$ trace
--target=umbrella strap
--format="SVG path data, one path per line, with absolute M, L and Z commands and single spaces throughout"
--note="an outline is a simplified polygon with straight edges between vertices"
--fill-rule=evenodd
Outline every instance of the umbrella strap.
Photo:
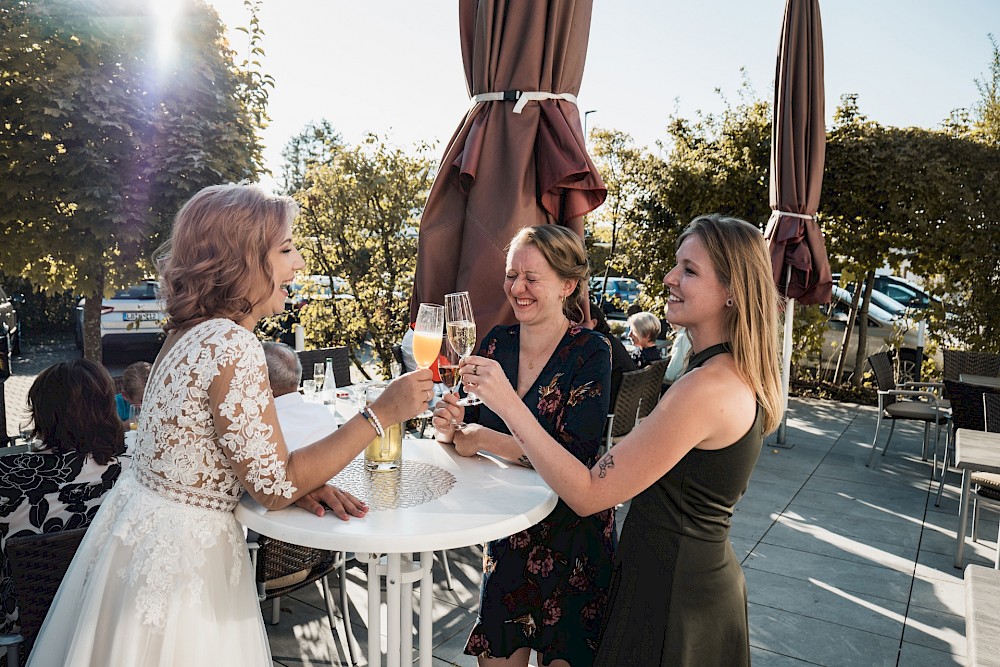
M 769 241 L 775 229 L 779 216 L 785 216 L 794 217 L 802 219 L 813 220 L 817 219 L 815 215 L 796 213 L 797 212 L 782 211 L 777 209 L 773 209 L 770 215 L 764 235 Z
M 570 93 L 555 93 L 544 91 L 529 91 L 511 90 L 509 91 L 480 93 L 472 97 L 473 104 L 491 101 L 515 101 L 513 113 L 520 114 L 528 102 L 552 99 L 562 99 L 577 105 L 577 97 Z

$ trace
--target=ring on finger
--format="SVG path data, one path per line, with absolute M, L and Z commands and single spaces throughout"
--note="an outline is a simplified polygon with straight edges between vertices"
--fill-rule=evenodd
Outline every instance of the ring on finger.
M 473 365 L 473 375 L 478 375 L 478 365 Z

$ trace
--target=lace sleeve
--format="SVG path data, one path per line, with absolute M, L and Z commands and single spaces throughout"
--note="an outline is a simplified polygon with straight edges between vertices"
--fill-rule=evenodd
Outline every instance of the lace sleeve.
M 250 332 L 235 330 L 217 351 L 217 374 L 210 384 L 209 397 L 220 445 L 246 490 L 263 505 L 268 506 L 267 496 L 292 497 L 296 489 L 286 477 L 287 449 L 280 433 L 264 357 L 260 344 Z

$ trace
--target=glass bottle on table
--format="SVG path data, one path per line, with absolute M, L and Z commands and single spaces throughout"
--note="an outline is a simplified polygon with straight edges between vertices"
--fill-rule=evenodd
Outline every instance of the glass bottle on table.
M 333 405 L 335 401 L 336 382 L 333 367 L 333 362 L 331 357 L 327 357 L 325 361 L 325 367 L 324 378 L 322 384 L 322 391 L 323 403 L 326 405 Z
M 475 321 L 468 292 L 458 292 L 445 295 L 446 323 L 448 341 L 462 360 L 471 354 L 475 348 L 477 340 Z M 467 396 L 459 401 L 460 405 L 467 406 L 480 404 L 482 401 L 471 392 L 467 392 Z

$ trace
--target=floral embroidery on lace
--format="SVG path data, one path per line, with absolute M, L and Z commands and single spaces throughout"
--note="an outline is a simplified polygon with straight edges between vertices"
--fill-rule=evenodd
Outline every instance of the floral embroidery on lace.
M 150 378 L 132 467 L 107 498 L 106 521 L 95 527 L 102 539 L 117 539 L 133 548 L 133 559 L 116 574 L 137 588 L 137 605 L 144 623 L 163 628 L 167 601 L 180 589 L 198 602 L 205 584 L 200 576 L 208 550 L 222 542 L 228 544 L 231 587 L 239 585 L 243 564 L 248 558 L 244 536 L 232 513 L 244 489 L 232 465 L 244 466 L 247 485 L 259 492 L 290 497 L 296 489 L 286 478 L 284 462 L 278 459 L 272 426 L 263 418 L 268 401 L 265 364 L 261 347 L 251 332 L 228 320 L 209 320 L 190 329 L 166 354 Z M 233 376 L 218 412 L 226 431 L 218 433 L 209 394 L 212 381 L 224 372 Z
M 173 500 L 206 508 L 232 511 L 244 490 L 231 464 L 246 464 L 246 481 L 255 491 L 290 497 L 296 489 L 286 478 L 284 462 L 277 460 L 272 427 L 262 418 L 268 402 L 265 363 L 261 346 L 250 332 L 228 320 L 217 319 L 202 323 L 185 334 L 168 352 L 149 383 L 151 388 L 145 401 L 143 427 L 140 431 L 136 451 L 136 465 L 141 483 Z M 223 369 L 232 369 L 233 379 L 218 412 L 229 422 L 225 433 L 217 433 L 209 397 L 210 384 Z

